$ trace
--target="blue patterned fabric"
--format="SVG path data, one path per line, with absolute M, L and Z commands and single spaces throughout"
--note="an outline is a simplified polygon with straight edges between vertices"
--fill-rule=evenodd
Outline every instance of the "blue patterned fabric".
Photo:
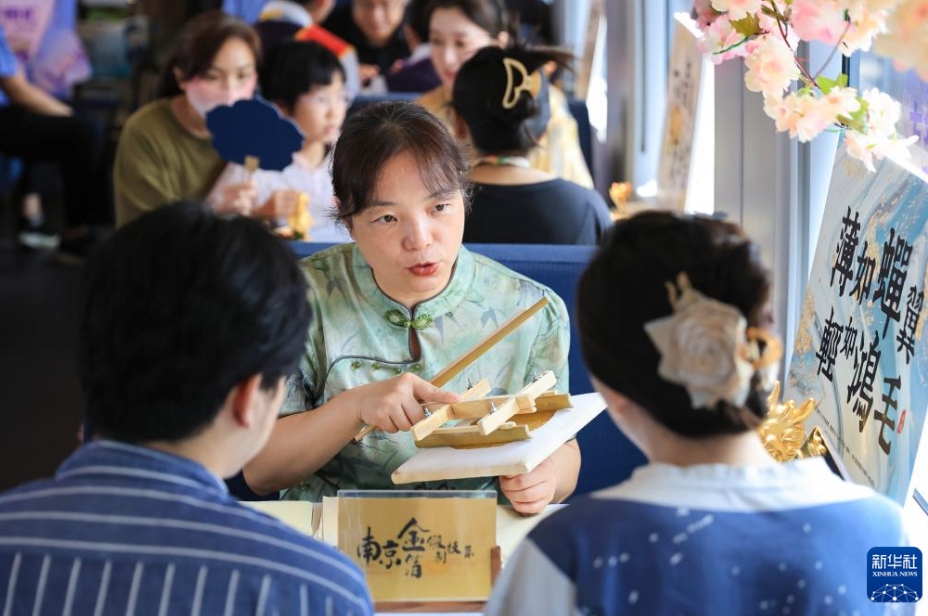
M 890 606 L 870 602 L 867 591 L 868 552 L 872 547 L 907 545 L 898 505 L 866 488 L 845 482 L 833 475 L 821 458 L 764 467 L 735 467 L 724 465 L 673 466 L 655 463 L 638 469 L 629 481 L 578 501 L 541 522 L 506 565 L 486 611 L 489 616 L 549 613 L 635 616 L 712 614 L 718 616 L 767 615 L 914 614 L 914 604 Z

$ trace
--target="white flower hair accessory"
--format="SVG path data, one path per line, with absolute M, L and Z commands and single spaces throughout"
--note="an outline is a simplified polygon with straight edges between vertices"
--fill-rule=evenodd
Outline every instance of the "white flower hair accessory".
M 746 320 L 739 310 L 732 306 L 705 296 L 693 288 L 686 274 L 682 272 L 677 276 L 676 285 L 666 281 L 669 299 L 674 311 L 673 315 L 648 322 L 643 327 L 662 357 L 657 371 L 661 377 L 686 389 L 694 408 L 704 407 L 712 408 L 720 399 L 740 408 L 746 401 L 750 391 L 751 379 L 758 367 L 775 364 L 782 348 L 776 338 L 759 329 L 747 328 Z M 758 338 L 765 341 L 765 351 L 762 355 L 756 343 Z

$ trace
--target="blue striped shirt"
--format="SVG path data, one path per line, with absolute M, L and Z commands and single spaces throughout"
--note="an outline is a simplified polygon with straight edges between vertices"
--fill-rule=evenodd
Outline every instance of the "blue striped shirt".
M 242 506 L 229 495 L 223 481 L 195 462 L 148 449 L 104 440 L 83 447 L 64 462 L 53 479 L 31 483 L 0 496 L 0 615 L 81 614 L 221 615 L 372 614 L 372 604 L 362 573 L 342 554 L 287 527 L 272 518 Z

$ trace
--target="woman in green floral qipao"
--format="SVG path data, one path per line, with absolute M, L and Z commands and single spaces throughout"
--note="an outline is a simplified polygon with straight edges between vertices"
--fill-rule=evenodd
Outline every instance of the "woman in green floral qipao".
M 436 118 L 416 104 L 388 103 L 366 108 L 348 119 L 333 154 L 333 185 L 340 218 L 356 241 L 309 256 L 302 265 L 310 284 L 309 299 L 314 315 L 299 373 L 289 378 L 287 399 L 266 448 L 244 469 L 247 482 L 257 492 L 283 491 L 282 498 L 318 501 L 343 489 L 497 489 L 521 513 L 535 513 L 569 495 L 575 487 L 580 464 L 579 447 L 572 440 L 528 474 L 393 486 L 390 474 L 417 451 L 408 429 L 424 416 L 420 401 L 455 402 L 468 385 L 486 377 L 496 393 L 517 391 L 543 371 L 552 370 L 559 379 L 559 389 L 566 392 L 569 327 L 564 302 L 549 289 L 461 246 L 467 202 L 466 164 L 452 137 Z M 544 297 L 550 304 L 439 390 L 426 381 L 505 321 Z M 352 438 L 365 424 L 377 428 L 358 443 Z

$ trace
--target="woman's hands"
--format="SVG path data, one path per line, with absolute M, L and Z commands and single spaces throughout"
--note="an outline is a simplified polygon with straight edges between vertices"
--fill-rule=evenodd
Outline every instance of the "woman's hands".
M 356 405 L 358 420 L 367 425 L 386 432 L 392 433 L 409 430 L 413 425 L 424 417 L 424 413 L 421 401 L 445 403 L 453 403 L 459 401 L 459 395 L 453 392 L 445 391 L 438 388 L 414 374 L 407 373 L 390 379 L 357 387 L 340 395 L 354 397 L 352 403 Z
M 252 182 L 242 182 L 222 187 L 220 200 L 215 209 L 221 213 L 276 220 L 289 217 L 299 206 L 301 191 L 290 189 L 280 189 L 273 191 L 268 199 L 261 206 L 257 205 L 257 190 Z
M 549 504 L 554 500 L 557 486 L 557 475 L 554 461 L 550 456 L 528 473 L 517 475 L 501 476 L 499 480 L 501 490 L 509 500 L 516 511 L 522 514 L 533 514 L 541 512 Z
M 290 189 L 280 189 L 274 191 L 264 204 L 256 209 L 252 215 L 259 218 L 270 219 L 274 220 L 287 218 L 295 212 L 300 202 L 301 191 Z
M 250 216 L 255 204 L 257 196 L 257 190 L 251 182 L 231 184 L 222 187 L 220 192 L 221 196 L 219 202 L 215 205 L 215 209 L 218 213 L 225 214 L 234 214 L 244 216 Z
M 561 502 L 573 492 L 576 486 L 581 460 L 579 447 L 575 439 L 564 444 L 549 457 L 527 474 L 504 476 L 499 477 L 500 488 L 509 500 L 516 511 L 524 515 L 540 513 L 548 504 Z

